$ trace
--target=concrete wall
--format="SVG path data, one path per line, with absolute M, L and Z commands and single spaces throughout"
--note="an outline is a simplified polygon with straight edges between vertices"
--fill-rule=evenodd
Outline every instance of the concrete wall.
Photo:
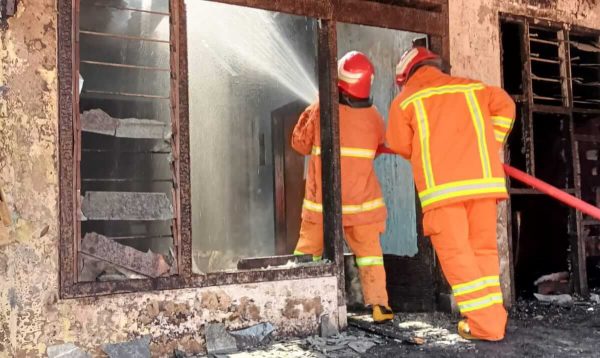
M 558 21 L 585 27 L 600 29 L 600 1 L 596 0 L 458 0 L 449 0 L 449 8 L 450 54 L 453 74 L 481 80 L 489 84 L 496 85 L 501 85 L 501 64 L 499 28 L 499 16 L 500 12 Z M 510 268 L 507 232 L 507 214 L 506 205 L 500 205 L 499 217 L 498 237 L 501 256 L 501 265 L 503 289 L 506 299 L 510 294 L 510 281 L 509 272 Z
M 189 352 L 200 351 L 203 343 L 203 323 L 210 321 L 225 321 L 231 328 L 266 320 L 281 326 L 281 333 L 302 333 L 315 329 L 318 313 L 337 310 L 335 278 L 282 282 L 192 290 L 132 294 L 98 298 L 62 301 L 58 299 L 58 168 L 57 135 L 56 5 L 54 0 L 21 0 L 17 15 L 9 21 L 9 30 L 0 30 L 0 84 L 11 88 L 0 98 L 0 183 L 6 195 L 13 221 L 8 230 L 0 229 L 0 356 L 32 357 L 42 356 L 48 346 L 66 341 L 77 342 L 87 349 L 95 349 L 100 343 L 122 341 L 143 334 L 154 336 L 153 349 L 157 355 L 165 354 L 178 346 Z M 594 0 L 530 1 L 531 7 L 520 1 L 450 0 L 451 57 L 454 73 L 481 79 L 492 84 L 500 83 L 500 61 L 498 23 L 498 11 L 548 18 L 590 27 L 600 27 L 600 5 Z M 504 211 L 499 230 L 504 272 L 508 268 Z
M 74 342 L 93 352 L 102 343 L 123 341 L 148 333 L 153 336 L 152 349 L 157 356 L 165 356 L 178 347 L 187 352 L 200 352 L 203 345 L 203 323 L 221 321 L 232 328 L 246 326 L 262 321 L 269 321 L 278 326 L 280 334 L 305 334 L 316 330 L 318 316 L 322 313 L 337 313 L 337 285 L 335 277 L 200 289 L 191 289 L 162 292 L 129 294 L 77 300 L 59 300 L 58 214 L 58 109 L 56 48 L 57 20 L 55 0 L 20 0 L 17 15 L 9 21 L 7 30 L 0 30 L 0 85 L 11 88 L 0 98 L 0 185 L 5 192 L 13 223 L 0 231 L 0 357 L 36 357 L 44 355 L 48 346 L 64 342 Z

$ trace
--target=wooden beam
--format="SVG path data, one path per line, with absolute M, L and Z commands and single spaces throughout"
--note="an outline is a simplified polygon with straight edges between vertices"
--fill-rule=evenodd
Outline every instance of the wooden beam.
M 339 110 L 337 82 L 337 39 L 336 22 L 327 20 L 320 20 L 318 32 L 318 58 L 320 105 L 322 176 L 322 188 L 329 188 L 323 192 L 324 257 L 334 262 L 338 283 L 338 305 L 345 305 L 345 289 L 343 246 L 343 234 L 341 202 L 341 175 L 339 119 Z
M 347 0 L 338 2 L 334 10 L 334 17 L 336 21 L 380 27 L 426 34 L 433 36 L 448 36 L 446 25 L 447 23 L 447 11 L 435 12 L 408 7 L 357 0 Z

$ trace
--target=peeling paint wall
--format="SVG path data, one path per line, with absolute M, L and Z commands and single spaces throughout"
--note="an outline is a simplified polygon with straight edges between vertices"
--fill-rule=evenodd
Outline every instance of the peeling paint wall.
M 316 330 L 319 314 L 326 313 L 337 316 L 337 282 L 335 277 L 209 288 L 120 295 L 97 298 L 70 300 L 59 300 L 58 229 L 58 109 L 56 48 L 57 17 L 55 0 L 22 0 L 15 18 L 9 19 L 7 29 L 0 29 L 0 88 L 7 85 L 8 91 L 0 91 L 0 186 L 4 191 L 13 222 L 7 229 L 0 221 L 0 357 L 43 357 L 48 346 L 64 342 L 73 342 L 97 354 L 100 343 L 124 341 L 145 334 L 153 335 L 152 350 L 156 356 L 166 356 L 178 348 L 190 353 L 203 350 L 203 323 L 222 321 L 230 328 L 241 328 L 263 321 L 269 321 L 280 328 L 278 334 L 307 334 Z
M 600 29 L 600 1 L 594 0 L 449 0 L 449 9 L 450 55 L 453 74 L 478 79 L 493 85 L 501 85 L 501 70 L 499 26 L 499 12 L 557 21 L 584 27 Z M 509 249 L 507 233 L 507 207 L 503 204 L 499 209 L 498 241 L 501 258 L 502 284 L 506 302 L 510 296 L 510 274 Z
M 600 28 L 600 0 L 453 0 L 449 0 L 449 18 L 450 44 L 452 71 L 454 75 L 467 76 L 479 79 L 490 84 L 500 84 L 501 78 L 499 28 L 499 12 L 507 13 L 557 21 L 590 28 Z
M 153 350 L 156 355 L 165 355 L 177 347 L 189 352 L 199 352 L 203 345 L 203 323 L 221 320 L 233 329 L 262 321 L 272 321 L 285 334 L 306 333 L 316 328 L 317 318 L 321 313 L 338 313 L 336 278 L 289 281 L 202 289 L 120 295 L 94 299 L 58 300 L 58 169 L 57 130 L 56 7 L 55 0 L 22 0 L 15 17 L 8 20 L 8 29 L 0 31 L 0 88 L 9 87 L 0 91 L 0 185 L 5 193 L 12 217 L 12 223 L 7 229 L 0 224 L 0 356 L 33 357 L 43 355 L 49 345 L 65 342 L 75 342 L 90 350 L 96 349 L 100 343 L 122 341 L 144 334 L 153 335 Z M 500 56 L 498 22 L 498 11 L 551 19 L 593 28 L 600 27 L 600 3 L 595 0 L 548 0 L 524 1 L 450 0 L 450 42 L 453 73 L 480 79 L 491 84 L 500 84 Z M 506 209 L 501 209 L 499 228 L 505 293 L 508 289 L 507 267 Z

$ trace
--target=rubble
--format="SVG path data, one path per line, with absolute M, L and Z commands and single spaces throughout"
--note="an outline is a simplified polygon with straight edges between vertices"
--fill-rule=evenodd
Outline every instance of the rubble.
M 92 356 L 88 353 L 84 351 L 72 343 L 67 343 L 59 345 L 51 346 L 47 348 L 47 352 L 48 358 L 91 358 Z
M 238 351 L 236 339 L 231 335 L 227 331 L 224 324 L 218 323 L 210 323 L 205 325 L 205 333 L 206 347 L 208 355 L 233 353 Z
M 312 255 L 283 255 L 279 256 L 259 257 L 247 258 L 243 258 L 238 261 L 237 266 L 237 270 L 242 270 L 263 269 L 273 267 L 284 267 L 286 268 L 295 263 L 305 263 L 312 262 Z
M 87 191 L 82 201 L 82 210 L 83 214 L 87 220 L 129 220 L 148 221 L 169 220 L 173 219 L 173 207 L 166 193 L 158 193 L 152 192 L 148 193 L 136 192 L 105 192 Z
M 567 294 L 555 295 L 545 295 L 534 293 L 534 295 L 539 301 L 554 304 L 561 306 L 572 306 L 574 303 L 572 296 Z
M 81 113 L 81 119 L 82 131 L 87 132 L 113 136 L 123 138 L 150 139 L 168 139 L 170 136 L 170 130 L 166 124 L 158 120 L 129 118 L 121 119 L 112 117 L 100 109 L 94 109 Z
M 79 280 L 83 282 L 102 281 L 126 280 L 137 279 L 142 279 L 147 276 L 144 276 L 104 261 L 98 260 L 82 255 L 81 260 L 81 265 L 79 273 Z
M 598 304 L 600 304 L 600 295 L 596 294 L 597 293 L 592 293 L 590 296 L 590 300 L 595 303 Z
M 335 335 L 339 333 L 338 327 L 336 323 L 332 321 L 332 320 L 328 314 L 325 314 L 321 316 L 320 323 L 320 329 L 319 333 L 321 337 L 326 338 Z
M 314 336 L 303 339 L 287 339 L 260 348 L 232 353 L 212 354 L 217 357 L 238 358 L 279 358 L 283 357 L 300 358 L 308 357 L 315 358 L 393 357 L 406 356 L 443 357 L 503 357 L 507 356 L 548 357 L 552 356 L 569 357 L 597 357 L 596 339 L 599 332 L 596 328 L 600 322 L 600 311 L 587 306 L 575 305 L 568 307 L 553 305 L 531 300 L 519 300 L 512 311 L 508 325 L 506 339 L 495 343 L 466 341 L 456 334 L 456 317 L 445 313 L 403 313 L 401 319 L 396 319 L 393 323 L 377 325 L 367 319 L 369 315 L 360 316 L 354 315 L 348 323 L 362 322 L 365 326 L 359 329 L 352 325 L 344 332 L 327 338 Z M 374 334 L 366 331 L 369 327 L 378 333 Z M 187 357 L 183 353 L 179 352 L 178 358 Z
M 235 338 L 239 350 L 255 347 L 263 343 L 276 329 L 272 324 L 267 322 L 268 323 L 261 323 L 248 328 L 229 332 L 229 334 Z
M 112 344 L 108 344 L 102 345 L 102 350 L 107 354 L 109 358 L 151 358 L 150 348 L 150 344 L 151 336 L 145 336 L 138 339 L 127 342 Z
M 155 278 L 161 276 L 170 271 L 170 267 L 162 255 L 150 252 L 144 253 L 128 246 L 120 244 L 104 236 L 94 233 L 87 233 L 81 243 L 80 252 L 92 258 L 106 262 L 125 269 L 145 276 Z
M 560 272 L 542 276 L 535 281 L 534 284 L 537 288 L 538 293 L 543 295 L 556 294 L 565 294 L 570 293 L 569 276 L 569 272 Z
M 348 345 L 349 347 L 358 353 L 363 354 L 367 352 L 368 350 L 376 345 L 377 344 L 371 341 L 357 341 L 355 342 L 350 342 Z

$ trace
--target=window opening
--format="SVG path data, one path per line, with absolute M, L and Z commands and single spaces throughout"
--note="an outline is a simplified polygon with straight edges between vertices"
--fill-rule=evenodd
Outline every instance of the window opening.
M 597 128 L 600 121 L 600 85 L 596 86 L 600 72 L 600 51 L 597 33 L 549 23 L 545 26 L 540 22 L 506 15 L 501 21 L 503 83 L 518 103 L 518 119 L 508 141 L 508 159 L 512 165 L 533 175 L 594 205 L 598 205 L 597 158 L 600 140 L 600 133 Z M 536 191 L 513 181 L 511 185 L 511 229 L 515 283 L 518 294 L 527 296 L 534 292 L 549 293 L 549 289 L 559 291 L 573 291 L 586 296 L 589 286 L 596 287 L 600 284 L 599 253 L 598 237 L 600 224 L 582 214 L 555 202 Z M 562 281 L 553 286 L 533 284 L 539 276 L 561 272 Z M 508 57 L 520 55 L 519 61 Z
M 125 2 L 101 2 L 94 0 L 80 0 L 79 5 L 77 55 L 79 59 L 79 108 L 80 130 L 78 134 L 80 156 L 77 185 L 81 195 L 78 238 L 79 281 L 105 281 L 162 277 L 177 273 L 177 230 L 175 157 L 172 149 L 176 139 L 173 129 L 171 75 L 170 56 L 171 38 L 169 0 L 132 0 Z
M 236 269 L 240 260 L 256 257 L 292 254 L 298 238 L 300 218 L 304 189 L 305 159 L 290 147 L 291 133 L 302 111 L 317 98 L 317 23 L 315 19 L 281 13 L 202 1 L 187 1 L 187 15 L 195 20 L 188 22 L 188 38 L 192 201 L 193 265 L 195 274 Z

